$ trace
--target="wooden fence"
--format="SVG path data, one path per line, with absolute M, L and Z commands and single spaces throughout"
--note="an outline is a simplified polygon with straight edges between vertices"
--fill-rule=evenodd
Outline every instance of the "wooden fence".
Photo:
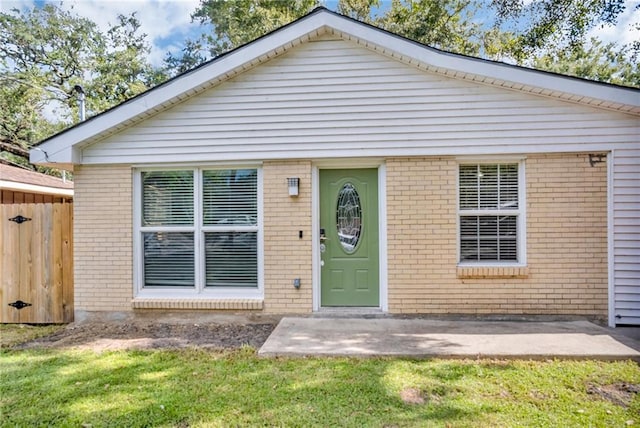
M 10 204 L 0 205 L 0 245 L 1 249 L 0 266 L 0 323 L 65 323 L 73 321 L 73 203 L 39 203 L 37 204 Z

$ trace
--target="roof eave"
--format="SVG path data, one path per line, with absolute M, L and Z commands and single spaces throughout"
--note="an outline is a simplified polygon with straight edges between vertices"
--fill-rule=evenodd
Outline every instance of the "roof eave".
M 41 194 L 48 195 L 57 196 L 72 197 L 74 193 L 73 189 L 59 188 L 48 186 L 24 183 L 2 180 L 0 180 L 0 189 L 17 192 Z
M 82 162 L 81 147 L 95 139 L 123 129 L 131 124 L 150 116 L 186 99 L 260 63 L 279 55 L 286 50 L 311 38 L 328 32 L 384 54 L 427 70 L 451 76 L 558 98 L 632 114 L 640 114 L 640 94 L 638 90 L 593 82 L 440 51 L 372 26 L 321 8 L 296 21 L 193 70 L 175 78 L 89 120 L 50 138 L 30 152 L 31 163 L 46 165 L 54 164 L 60 168 L 60 164 L 71 166 Z
M 32 148 L 29 153 L 30 163 L 37 165 L 55 168 L 69 171 L 73 171 L 73 165 L 81 163 L 81 150 L 75 146 L 64 146 L 57 149 L 48 145 L 41 144 L 40 146 Z

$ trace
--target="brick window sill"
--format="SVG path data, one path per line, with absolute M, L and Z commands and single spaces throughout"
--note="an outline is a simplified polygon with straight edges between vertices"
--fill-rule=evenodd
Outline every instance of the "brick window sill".
M 457 266 L 457 278 L 464 279 L 523 279 L 529 277 L 529 267 L 493 267 Z
M 132 307 L 135 309 L 179 309 L 196 310 L 200 309 L 219 310 L 263 310 L 263 299 L 170 299 L 148 298 L 136 298 L 132 300 Z

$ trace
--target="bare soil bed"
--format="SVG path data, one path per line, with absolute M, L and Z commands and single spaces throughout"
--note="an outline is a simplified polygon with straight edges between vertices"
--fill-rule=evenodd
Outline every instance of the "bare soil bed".
M 154 322 L 144 322 L 134 321 L 121 323 L 103 322 L 94 322 L 79 324 L 70 324 L 56 333 L 15 346 L 14 349 L 42 348 L 65 348 L 88 349 L 96 351 L 141 349 L 180 348 L 193 347 L 215 349 L 235 349 L 247 346 L 258 348 L 264 343 L 275 327 L 276 323 L 250 323 L 246 324 L 224 323 L 186 323 L 170 324 Z

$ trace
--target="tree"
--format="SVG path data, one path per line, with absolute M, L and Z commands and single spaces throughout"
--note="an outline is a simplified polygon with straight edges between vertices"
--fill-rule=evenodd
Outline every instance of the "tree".
M 479 13 L 479 3 L 469 0 L 393 0 L 390 8 L 385 15 L 377 19 L 377 24 L 384 29 L 430 46 L 451 52 L 474 56 L 482 56 L 494 59 L 500 58 L 504 46 L 508 41 L 510 35 L 497 29 L 487 29 L 475 18 Z
M 534 68 L 588 79 L 596 81 L 605 82 L 621 85 L 640 87 L 640 64 L 632 60 L 628 47 L 619 48 L 613 43 L 605 44 L 599 40 L 592 38 L 588 45 L 559 51 L 553 51 L 534 58 L 532 64 Z
M 348 16 L 361 22 L 374 23 L 378 18 L 374 11 L 380 8 L 381 4 L 381 0 L 339 0 L 337 7 L 337 12 L 343 15 Z
M 198 21 L 201 25 L 210 24 L 214 32 L 202 34 L 198 40 L 187 40 L 180 56 L 176 57 L 170 53 L 165 57 L 165 64 L 170 73 L 174 74 L 182 72 L 260 37 L 303 16 L 319 5 L 319 0 L 202 0 L 200 5 L 191 16 L 193 21 Z
M 336 8 L 339 13 L 402 35 L 414 40 L 449 51 L 470 55 L 484 55 L 494 59 L 501 57 L 504 47 L 510 40 L 509 33 L 496 29 L 487 29 L 473 19 L 478 13 L 480 4 L 471 0 L 393 0 L 389 7 L 382 8 L 382 0 L 339 0 Z M 231 2 L 224 0 L 203 0 L 191 17 L 202 25 L 212 25 L 213 34 L 204 34 L 197 40 L 187 40 L 180 56 L 168 54 L 165 59 L 166 68 L 173 74 L 185 71 L 223 53 L 249 42 L 298 18 L 320 5 L 319 0 L 236 0 Z
M 615 25 L 618 17 L 627 7 L 625 0 L 538 0 L 534 1 L 514 0 L 491 0 L 491 6 L 495 8 L 498 19 L 496 25 L 508 24 L 514 29 L 519 27 L 524 30 L 517 31 L 519 40 L 513 46 L 512 54 L 520 62 L 531 58 L 541 51 L 573 49 L 580 48 L 587 42 L 586 38 L 589 30 L 599 25 Z
M 78 120 L 75 86 L 81 84 L 86 94 L 86 108 L 89 115 L 96 114 L 141 92 L 161 81 L 163 75 L 149 65 L 146 58 L 149 48 L 145 40 L 146 35 L 138 33 L 140 25 L 135 15 L 118 17 L 118 22 L 105 33 L 100 32 L 95 23 L 49 4 L 23 12 L 14 8 L 10 13 L 0 13 L 0 140 L 3 144 L 2 158 L 27 166 L 29 161 L 23 154 L 32 144 Z

